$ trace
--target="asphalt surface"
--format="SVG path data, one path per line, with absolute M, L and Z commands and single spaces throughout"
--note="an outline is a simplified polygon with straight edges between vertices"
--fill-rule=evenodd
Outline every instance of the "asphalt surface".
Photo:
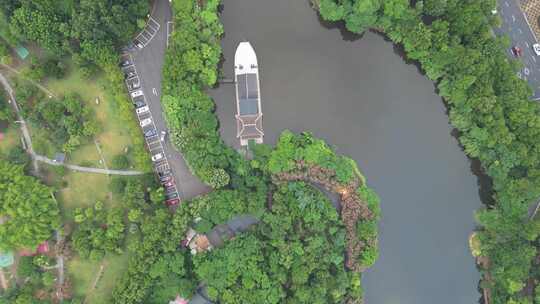
M 161 90 L 162 70 L 167 42 L 167 22 L 172 21 L 172 12 L 168 0 L 156 0 L 153 5 L 151 16 L 153 20 L 159 24 L 159 28 L 151 40 L 145 42 L 145 46 L 130 53 L 134 61 L 134 65 L 141 84 L 141 88 L 146 98 L 146 102 L 149 107 L 156 128 L 159 134 L 162 130 L 167 130 L 167 126 L 160 102 L 161 94 Z M 209 188 L 192 175 L 185 161 L 182 156 L 173 146 L 169 140 L 168 134 L 162 143 L 164 152 L 166 156 L 171 170 L 174 176 L 178 192 L 181 199 L 189 199 L 201 194 L 208 192 Z
M 524 15 L 519 6 L 518 0 L 499 0 L 497 9 L 502 21 L 501 27 L 493 29 L 497 35 L 508 35 L 511 41 L 511 46 L 518 46 L 523 50 L 523 54 L 519 59 L 523 62 L 524 66 L 518 75 L 522 79 L 527 80 L 534 93 L 531 99 L 540 100 L 540 56 L 537 56 L 533 50 L 532 45 L 537 41 L 534 34 L 530 28 Z M 510 48 L 507 52 L 510 57 L 515 58 Z

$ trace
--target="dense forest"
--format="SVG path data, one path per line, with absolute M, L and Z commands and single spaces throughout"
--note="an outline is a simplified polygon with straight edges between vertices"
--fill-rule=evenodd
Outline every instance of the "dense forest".
M 427 77 L 436 82 L 440 94 L 448 105 L 450 121 L 459 132 L 460 141 L 468 155 L 481 161 L 484 172 L 492 179 L 494 203 L 477 212 L 476 218 L 482 226 L 478 234 L 481 256 L 488 258 L 490 267 L 481 271 L 488 273 L 480 286 L 489 288 L 493 303 L 532 303 L 531 295 L 522 292 L 534 270 L 533 261 L 538 253 L 538 240 L 540 229 L 538 222 L 528 221 L 528 206 L 540 197 L 540 117 L 539 104 L 530 101 L 531 91 L 526 82 L 516 76 L 517 61 L 509 60 L 503 51 L 508 45 L 506 40 L 492 36 L 491 28 L 499 23 L 497 19 L 491 12 L 496 6 L 496 0 L 465 1 L 461 0 L 433 0 L 417 1 L 415 6 L 411 8 L 409 0 L 316 0 L 314 4 L 324 19 L 331 21 L 343 21 L 348 30 L 358 34 L 369 29 L 381 31 L 393 41 L 403 46 L 409 60 L 419 61 Z
M 35 178 L 24 173 L 22 165 L 10 164 L 8 161 L 0 160 L 0 220 L 2 223 L 0 226 L 0 250 L 4 251 L 25 248 L 34 248 L 40 243 L 47 239 L 51 236 L 53 229 L 59 228 L 60 224 L 60 211 L 57 203 L 52 196 L 52 189 L 42 184 Z

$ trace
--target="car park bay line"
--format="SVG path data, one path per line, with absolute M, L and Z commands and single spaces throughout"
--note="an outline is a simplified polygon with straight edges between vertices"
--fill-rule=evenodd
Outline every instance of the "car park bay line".
M 130 64 L 123 68 L 124 73 L 128 73 L 130 72 L 135 74 L 133 78 L 137 78 L 138 82 L 139 88 L 135 90 L 131 90 L 127 81 L 132 78 L 126 79 L 126 84 L 132 102 L 135 102 L 135 99 L 142 99 L 144 106 L 142 107 L 149 107 L 146 111 L 139 113 L 136 108 L 135 112 L 144 135 L 147 130 L 154 130 L 155 135 L 148 137 L 145 136 L 145 141 L 147 145 L 148 149 L 152 156 L 153 168 L 159 173 L 170 169 L 167 156 L 164 149 L 161 138 L 159 138 L 158 130 L 148 104 L 147 98 L 141 86 L 141 80 L 138 74 L 133 58 L 130 54 L 126 54 L 121 57 L 127 57 Z M 169 187 L 166 187 L 167 195 L 173 196 L 173 198 L 179 198 L 179 192 L 176 184 Z M 143 127 L 141 122 L 148 119 L 149 119 L 150 123 Z M 140 95 L 134 96 L 133 92 L 136 92 L 140 90 Z M 153 158 L 161 154 L 161 159 L 157 160 Z

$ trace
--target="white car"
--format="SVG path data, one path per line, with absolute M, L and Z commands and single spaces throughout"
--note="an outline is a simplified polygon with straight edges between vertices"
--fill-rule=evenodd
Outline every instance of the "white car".
M 163 142 L 165 139 L 165 137 L 167 133 L 165 130 L 162 130 L 160 134 L 160 140 Z
M 149 111 L 149 107 L 147 106 L 142 106 L 144 107 L 140 107 L 136 109 L 136 113 L 139 114 L 145 113 L 145 112 Z
M 147 126 L 152 123 L 152 122 L 151 118 L 147 118 L 141 121 L 140 122 L 141 127 L 143 127 Z
M 164 157 L 162 153 L 157 153 L 159 154 L 156 154 L 151 157 L 152 161 L 156 162 L 163 159 L 163 157 Z
M 540 56 L 540 44 L 536 43 L 532 45 L 534 51 L 537 56 Z
M 131 97 L 134 98 L 139 97 L 137 96 L 142 96 L 143 94 L 142 90 L 137 90 L 132 92 L 131 93 Z

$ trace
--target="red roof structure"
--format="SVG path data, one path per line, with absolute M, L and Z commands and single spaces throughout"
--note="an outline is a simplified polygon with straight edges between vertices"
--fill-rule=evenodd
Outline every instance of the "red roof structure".
M 187 300 L 183 298 L 178 295 L 174 301 L 170 301 L 169 304 L 188 304 L 188 300 Z
M 37 249 L 37 253 L 40 254 L 44 254 L 49 252 L 49 246 L 48 241 L 44 241 L 44 242 L 39 245 L 38 245 Z
M 48 253 L 50 249 L 49 246 L 48 241 L 44 241 L 44 242 L 38 245 L 36 249 L 36 250 L 33 251 L 27 248 L 24 248 L 19 251 L 19 255 L 22 256 L 34 256 L 40 254 L 44 254 Z

